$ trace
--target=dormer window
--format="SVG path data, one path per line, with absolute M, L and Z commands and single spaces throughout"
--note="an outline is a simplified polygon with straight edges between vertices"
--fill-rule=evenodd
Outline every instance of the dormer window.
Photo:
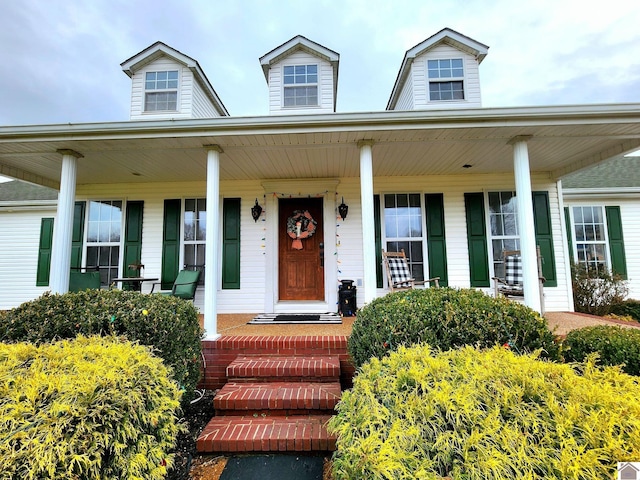
M 284 66 L 283 74 L 284 94 L 284 107 L 313 106 L 318 106 L 318 65 L 296 65 L 294 66 Z
M 177 70 L 168 71 L 146 72 L 145 81 L 145 111 L 177 111 L 178 74 Z
M 463 59 L 448 59 L 428 60 L 429 97 L 431 102 L 432 101 L 464 100 L 464 79 Z

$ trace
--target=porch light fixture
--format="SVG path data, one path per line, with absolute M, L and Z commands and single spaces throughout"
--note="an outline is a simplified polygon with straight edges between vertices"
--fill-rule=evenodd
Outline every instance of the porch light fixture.
M 342 196 L 342 202 L 338 207 L 338 211 L 340 216 L 342 220 L 345 220 L 347 216 L 349 207 L 344 203 L 344 199 Z
M 256 197 L 255 204 L 251 209 L 251 214 L 254 221 L 255 223 L 259 219 L 263 209 L 262 208 L 259 204 L 257 199 Z

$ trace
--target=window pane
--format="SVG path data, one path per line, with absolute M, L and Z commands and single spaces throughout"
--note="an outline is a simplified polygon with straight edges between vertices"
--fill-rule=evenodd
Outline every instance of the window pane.
M 317 74 L 317 65 L 308 65 L 307 68 L 307 73 L 310 74 Z

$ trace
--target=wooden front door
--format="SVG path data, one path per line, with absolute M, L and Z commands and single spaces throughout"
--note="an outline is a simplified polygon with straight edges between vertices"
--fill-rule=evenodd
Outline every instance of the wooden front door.
M 323 198 L 298 198 L 296 199 L 279 199 L 279 210 L 278 234 L 279 242 L 279 300 L 324 300 L 324 260 L 323 211 Z M 306 238 L 302 238 L 296 243 L 287 230 L 288 219 L 298 212 L 308 212 L 316 223 L 313 235 Z

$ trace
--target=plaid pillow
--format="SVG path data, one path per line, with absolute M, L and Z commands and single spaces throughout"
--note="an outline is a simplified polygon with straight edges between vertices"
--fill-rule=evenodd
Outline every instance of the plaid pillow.
M 521 258 L 520 255 L 510 255 L 505 258 L 505 281 L 509 286 L 516 287 L 522 287 L 523 283 L 523 278 Z
M 410 281 L 414 279 L 407 263 L 404 259 L 398 258 L 387 258 L 389 270 L 392 280 L 396 287 L 410 287 L 411 285 Z

